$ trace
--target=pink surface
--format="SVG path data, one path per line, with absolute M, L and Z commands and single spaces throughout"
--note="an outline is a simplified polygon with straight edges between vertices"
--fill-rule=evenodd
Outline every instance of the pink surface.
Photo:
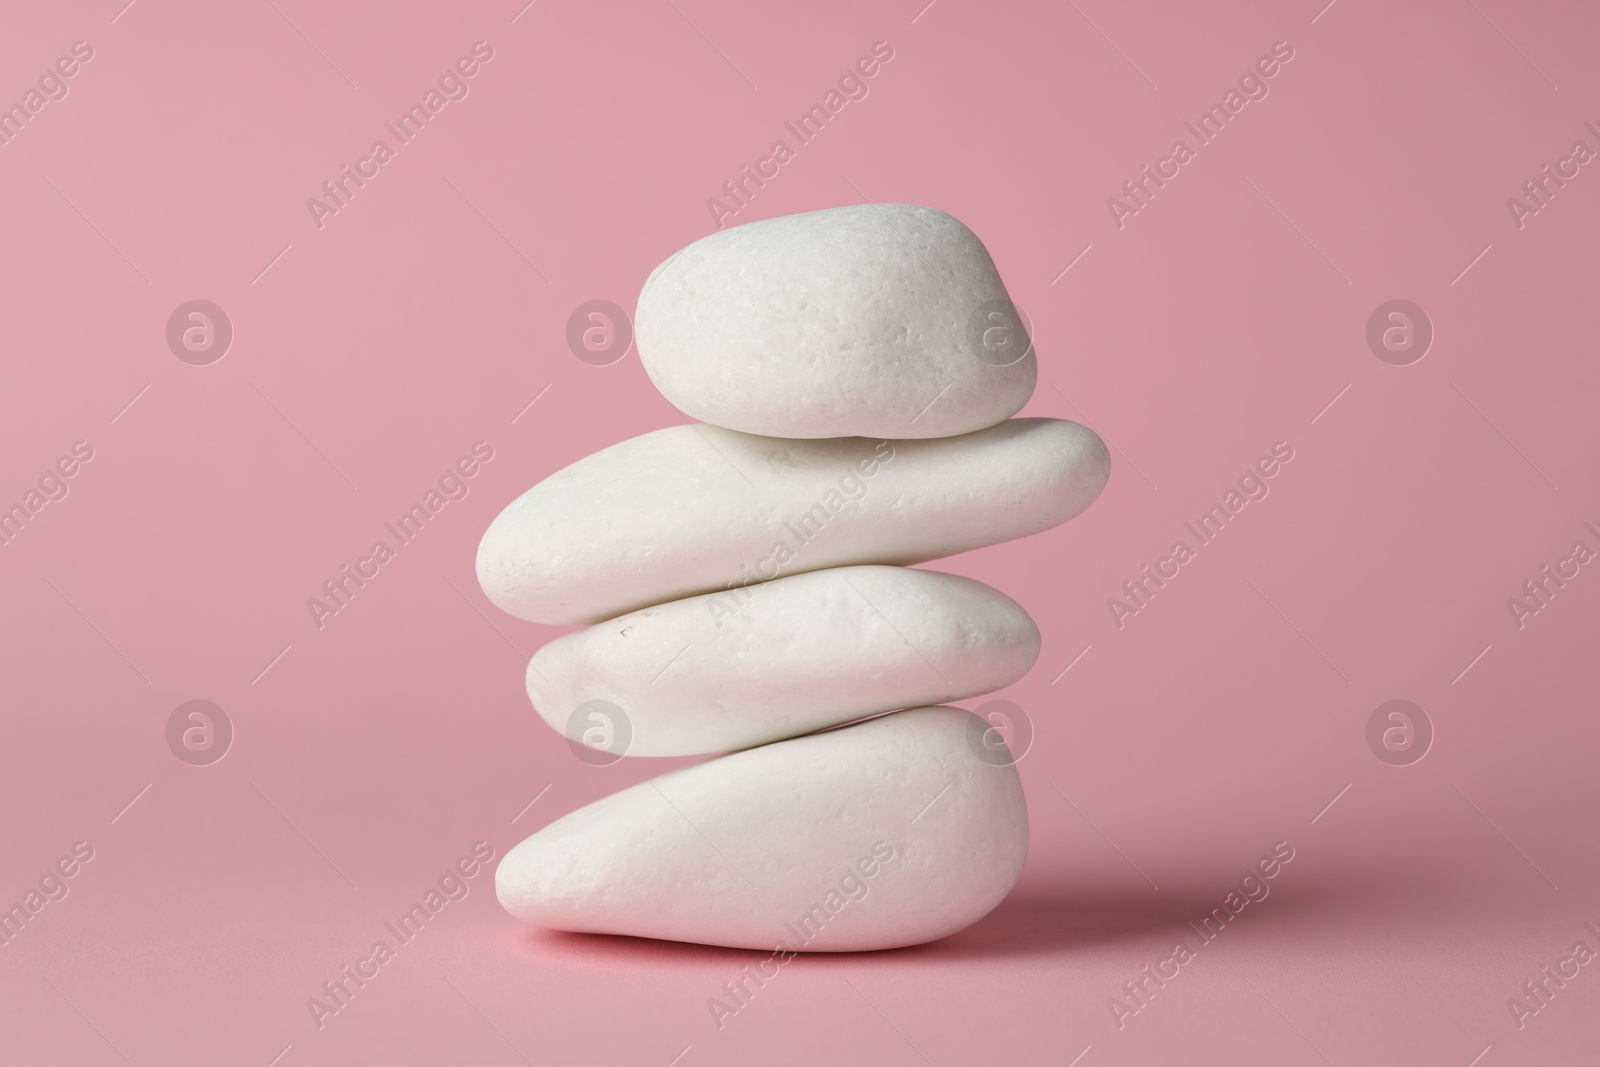
M 94 853 L 0 952 L 0 1058 L 7 1064 L 861 1063 L 1510 1065 L 1590 1063 L 1600 1032 L 1600 966 L 1566 962 L 1576 941 L 1600 951 L 1596 701 L 1600 576 L 1583 563 L 1538 613 L 1517 620 L 1506 602 L 1581 540 L 1600 550 L 1593 317 L 1600 176 L 1579 162 L 1536 214 L 1506 204 L 1581 141 L 1600 150 L 1600 21 L 1580 3 L 1428 2 L 1411 4 L 1031 5 L 1003 16 L 969 0 L 753 8 L 720 1 L 379 6 L 112 0 L 16 7 L 0 40 L 0 97 L 19 100 L 80 39 L 94 51 L 0 150 L 6 350 L 0 394 L 0 500 L 22 502 L 60 456 L 93 450 L 0 552 L 5 733 L 0 898 L 17 903 L 80 840 Z M 1019 888 L 990 918 L 942 944 L 869 956 L 795 959 L 718 1029 L 706 1001 L 766 955 L 530 931 L 499 911 L 487 870 L 319 1028 L 307 1004 L 479 840 L 503 852 L 555 816 L 682 761 L 580 762 L 525 704 L 521 662 L 556 631 L 498 615 L 475 587 L 472 555 L 485 524 L 518 492 L 585 453 L 682 419 L 654 392 L 633 355 L 596 367 L 567 349 L 567 317 L 586 300 L 631 305 L 652 266 L 717 225 L 707 203 L 881 40 L 894 58 L 727 223 L 869 200 L 923 202 L 955 213 L 982 235 L 1037 335 L 1042 384 L 1023 414 L 1087 420 L 1115 445 L 1111 486 L 1069 526 L 941 563 L 1019 598 L 1045 632 L 1040 665 L 1010 692 L 1037 732 L 1020 769 L 1031 807 L 1032 855 Z M 481 440 L 494 457 L 342 610 L 316 624 L 306 603 Z M 1294 449 L 1267 487 L 1120 627 L 1107 605 L 1279 441 Z M 480 40 L 494 53 L 340 211 L 315 220 L 305 201 L 334 179 Z M 1391 698 L 1419 704 L 1436 733 L 1425 760 L 1390 766 L 1367 745 L 1368 717 Z M 1435 331 L 1424 359 L 1396 367 L 1367 347 L 1368 316 L 1396 298 L 1420 304 Z M 224 708 L 235 734 L 220 763 L 188 765 L 167 744 L 173 709 L 198 698 Z M 224 308 L 235 336 L 221 361 L 193 366 L 167 346 L 168 317 L 196 298 Z M 1192 928 L 1280 840 L 1295 856 L 1212 944 Z M 1294 52 L 1210 144 L 1185 130 L 1281 40 Z M 1180 137 L 1196 151 L 1136 214 L 1106 206 Z M 1138 1009 L 1123 990 L 1182 941 L 1194 956 Z M 1577 972 L 1520 1023 L 1507 1005 L 1546 966 Z

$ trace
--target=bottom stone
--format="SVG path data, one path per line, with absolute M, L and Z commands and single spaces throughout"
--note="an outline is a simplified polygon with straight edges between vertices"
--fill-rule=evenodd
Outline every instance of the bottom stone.
M 496 872 L 496 892 L 507 912 L 529 923 L 569 931 L 630 935 L 730 947 L 800 951 L 856 951 L 898 947 L 931 941 L 961 930 L 991 911 L 1017 881 L 1027 853 L 1027 813 L 1018 774 L 983 737 L 989 724 L 959 708 L 931 707 L 895 713 L 850 726 L 727 755 L 662 775 L 567 814 L 510 850 Z

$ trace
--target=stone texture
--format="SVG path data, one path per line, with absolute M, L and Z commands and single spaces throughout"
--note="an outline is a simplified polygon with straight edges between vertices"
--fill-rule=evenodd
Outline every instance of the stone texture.
M 574 712 L 590 701 L 610 701 L 628 721 L 627 756 L 667 756 L 722 752 L 788 738 L 880 712 L 963 699 L 1006 687 L 1024 676 L 1039 655 L 1040 632 L 1017 602 L 980 582 L 932 571 L 882 566 L 858 566 L 803 573 L 730 592 L 693 597 L 646 608 L 558 638 L 537 651 L 526 672 L 527 693 L 548 725 L 581 743 L 585 720 L 574 721 Z
M 988 252 L 966 225 L 942 211 L 909 204 L 867 204 L 811 212 L 737 226 L 700 239 L 661 264 L 646 281 L 637 303 L 635 329 L 641 363 L 668 401 L 697 420 L 752 433 L 795 438 L 861 436 L 900 439 L 952 436 L 978 430 L 1011 417 L 1026 403 L 1036 383 L 1036 359 Z M 996 322 L 1011 324 L 1006 334 L 990 330 Z
M 496 891 L 504 908 L 526 922 L 555 929 L 630 935 L 761 950 L 843 951 L 891 948 L 934 940 L 970 925 L 999 903 L 1021 872 L 1027 849 L 1027 815 L 1015 766 L 985 762 L 973 751 L 972 733 L 988 724 L 957 708 L 921 708 L 705 761 L 636 785 L 562 817 L 509 851 L 496 872 Z
M 492 523 L 479 545 L 476 573 L 490 601 L 516 617 L 542 623 L 591 623 L 654 604 L 797 572 L 850 564 L 921 562 L 1046 530 L 1075 516 L 1097 496 L 1109 476 L 1109 454 L 1097 434 L 1075 423 L 1050 419 L 1015 419 L 960 437 L 892 442 L 853 438 L 805 441 L 763 437 L 702 425 L 671 427 L 622 442 L 558 471 L 513 502 Z

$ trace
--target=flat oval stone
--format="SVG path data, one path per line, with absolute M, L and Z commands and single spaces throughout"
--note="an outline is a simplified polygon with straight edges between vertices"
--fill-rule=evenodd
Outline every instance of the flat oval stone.
M 977 921 L 1003 899 L 1021 872 L 1027 849 L 1027 816 L 1022 787 L 1013 764 L 980 758 L 973 736 L 988 724 L 959 708 L 933 707 L 895 713 L 859 724 L 719 757 L 643 782 L 558 819 L 508 852 L 496 871 L 496 892 L 506 911 L 528 923 L 561 930 L 628 935 L 750 949 L 802 951 L 853 951 L 900 947 L 942 938 Z
M 907 204 L 865 204 L 811 212 L 736 226 L 698 240 L 656 268 L 643 286 L 636 308 L 635 335 L 642 365 L 666 399 L 696 420 L 752 433 L 795 438 L 862 436 L 906 439 L 957 435 L 987 427 L 1015 415 L 1034 390 L 1037 372 L 1033 349 L 990 256 L 978 238 L 956 218 L 935 209 Z
M 584 706 L 602 700 L 613 755 L 668 756 L 723 752 L 789 738 L 881 712 L 967 698 L 1006 687 L 1026 675 L 1040 652 L 1040 632 L 1022 607 L 999 591 L 971 579 L 931 571 L 882 566 L 856 566 L 801 573 L 735 591 L 692 597 L 643 609 L 554 640 L 536 652 L 527 669 L 527 691 L 537 711 L 549 725 L 579 744 L 597 722 Z
M 592 454 L 550 476 L 514 501 L 491 523 L 479 546 L 476 564 L 480 584 L 491 602 L 520 619 L 555 624 L 591 623 L 643 607 L 804 571 L 850 564 L 921 562 L 1046 530 L 1075 516 L 1097 497 L 1109 476 L 1109 456 L 1101 438 L 1083 426 L 1059 419 L 1014 419 L 959 437 L 893 442 L 853 438 L 807 441 L 770 438 L 694 424 L 654 431 Z

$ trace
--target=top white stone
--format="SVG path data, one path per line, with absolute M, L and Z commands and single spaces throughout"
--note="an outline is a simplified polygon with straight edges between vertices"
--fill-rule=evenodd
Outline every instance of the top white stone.
M 638 298 L 635 327 L 641 363 L 666 400 L 697 420 L 750 433 L 791 438 L 860 436 L 901 439 L 953 436 L 989 427 L 1014 415 L 1027 401 L 1036 383 L 1036 360 L 995 266 L 980 240 L 962 222 L 939 210 L 908 204 L 865 204 L 755 222 L 714 233 L 681 250 L 651 273 Z

